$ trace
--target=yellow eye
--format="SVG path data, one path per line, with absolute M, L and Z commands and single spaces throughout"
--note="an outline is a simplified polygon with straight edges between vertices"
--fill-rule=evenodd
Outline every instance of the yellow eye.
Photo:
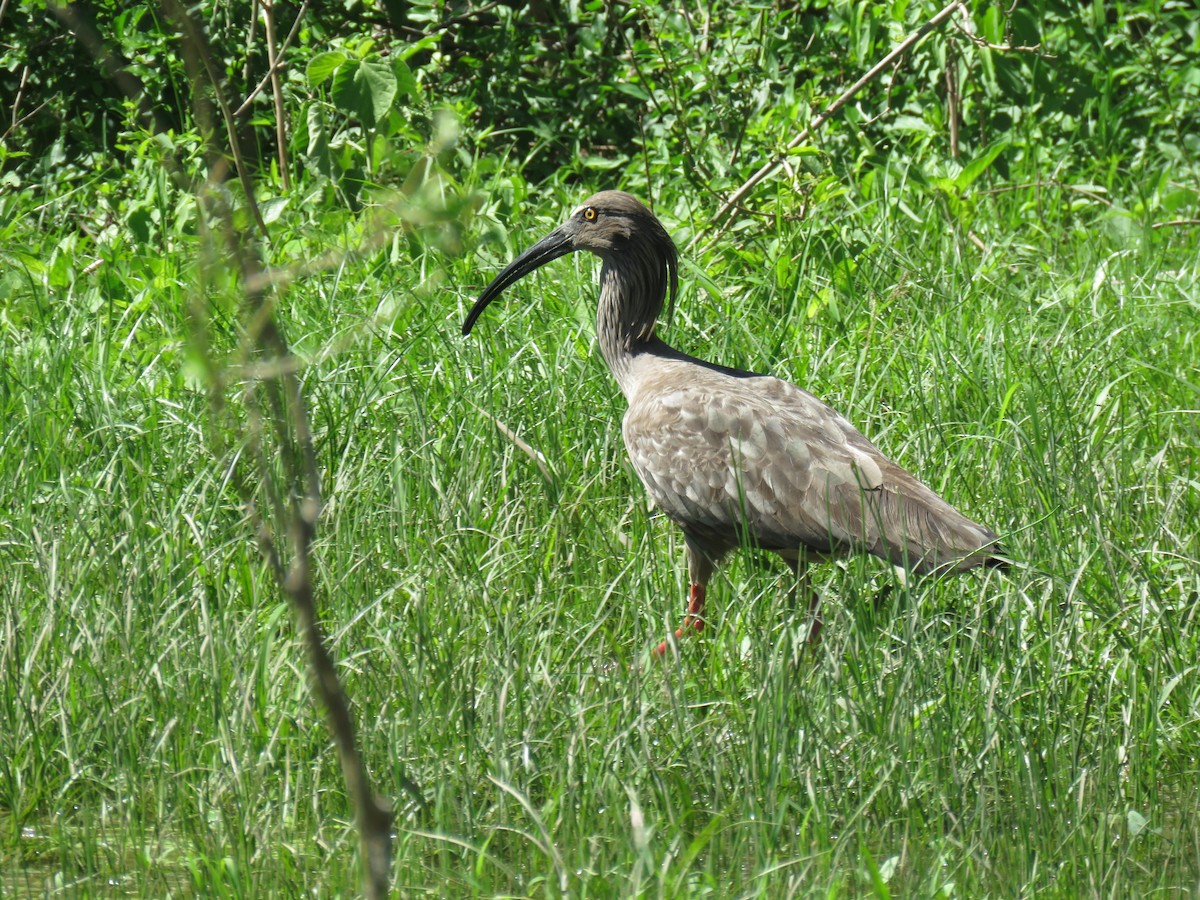
M 597 215 L 596 210 L 590 207 L 584 210 L 583 215 L 585 219 L 590 222 L 595 220 Z

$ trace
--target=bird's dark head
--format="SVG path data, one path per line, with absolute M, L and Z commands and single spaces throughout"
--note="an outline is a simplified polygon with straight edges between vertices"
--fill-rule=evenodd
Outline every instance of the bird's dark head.
M 664 228 L 650 210 L 632 195 L 619 191 L 604 191 L 594 195 L 574 210 L 562 229 L 570 231 L 575 249 L 591 251 L 605 260 L 611 255 L 644 249 L 661 257 L 674 259 L 676 255 L 674 245 Z
M 650 293 L 656 293 L 659 309 L 669 286 L 672 304 L 677 290 L 677 251 L 669 235 L 651 211 L 633 196 L 620 191 L 602 191 L 589 198 L 573 211 L 563 224 L 512 261 L 486 288 L 469 313 L 463 325 L 463 335 L 469 334 L 483 309 L 506 288 L 529 273 L 555 259 L 579 250 L 590 251 L 612 266 L 637 270 Z

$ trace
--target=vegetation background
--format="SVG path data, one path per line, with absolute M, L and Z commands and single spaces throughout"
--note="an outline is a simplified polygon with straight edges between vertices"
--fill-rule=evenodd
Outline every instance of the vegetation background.
M 696 0 L 681 3 L 197 2 L 187 9 L 212 50 L 208 76 L 192 65 L 177 6 L 5 0 L 0 18 L 0 896 L 354 896 L 360 889 L 351 804 L 304 667 L 304 652 L 245 505 L 255 439 L 245 286 L 214 240 L 212 196 L 257 244 L 273 285 L 269 309 L 290 341 L 306 399 L 325 502 L 312 547 L 318 601 L 376 788 L 395 801 L 393 887 L 400 896 L 1189 896 L 1200 892 L 1200 539 L 1200 11 L 1187 2 L 967 2 L 797 149 L 786 144 L 866 70 L 938 12 L 930 4 Z M 650 200 L 685 253 L 683 293 L 666 339 L 705 358 L 786 376 L 831 401 L 893 457 L 998 532 L 1023 564 L 1012 573 L 898 585 L 869 559 L 825 566 L 826 639 L 814 655 L 798 651 L 805 623 L 789 612 L 785 576 L 745 553 L 713 584 L 711 628 L 664 665 L 646 665 L 646 651 L 678 617 L 686 593 L 680 537 L 647 504 L 617 437 L 622 403 L 593 345 L 591 260 L 561 261 L 495 304 L 468 341 L 458 333 L 465 311 L 495 271 L 592 191 L 613 186 Z M 715 210 L 758 167 L 777 156 L 784 163 L 727 222 Z

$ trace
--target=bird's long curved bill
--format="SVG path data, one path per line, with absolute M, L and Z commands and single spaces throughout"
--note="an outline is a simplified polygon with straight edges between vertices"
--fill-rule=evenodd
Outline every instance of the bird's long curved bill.
M 551 261 L 572 252 L 574 248 L 570 235 L 563 229 L 559 228 L 538 242 L 516 258 L 487 286 L 466 317 L 462 329 L 463 335 L 468 335 L 486 306 L 506 288 L 524 276 Z

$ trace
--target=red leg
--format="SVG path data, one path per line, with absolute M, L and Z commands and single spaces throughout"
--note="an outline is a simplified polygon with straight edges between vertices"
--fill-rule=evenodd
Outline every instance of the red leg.
M 704 627 L 704 621 L 702 617 L 706 592 L 704 585 L 692 583 L 690 589 L 689 606 L 682 625 L 675 633 L 675 639 L 681 639 L 689 630 L 702 631 Z M 664 641 L 655 648 L 654 655 L 662 657 L 667 652 L 668 642 Z
M 702 617 L 706 594 L 705 588 L 701 585 L 693 583 L 690 588 L 690 594 L 688 610 L 682 626 L 676 633 L 676 638 L 682 638 L 689 627 L 694 629 L 698 632 L 704 629 L 704 621 Z
M 717 561 L 724 555 L 725 549 L 710 547 L 706 548 L 685 534 L 690 586 L 689 601 L 687 611 L 682 625 L 675 633 L 675 638 L 680 639 L 691 630 L 702 631 L 705 625 L 703 615 L 707 584 L 712 574 Z M 668 641 L 663 641 L 653 650 L 653 655 L 661 657 L 667 653 Z

